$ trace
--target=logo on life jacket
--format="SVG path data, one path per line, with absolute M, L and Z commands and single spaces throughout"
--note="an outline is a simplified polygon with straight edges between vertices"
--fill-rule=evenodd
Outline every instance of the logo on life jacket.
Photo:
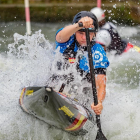
M 69 58 L 69 62 L 71 63 L 75 63 L 76 59 L 75 61 L 75 58 Z
M 98 63 L 102 61 L 103 60 L 103 56 L 102 53 L 98 52 L 100 51 L 95 51 L 94 59 L 96 62 L 94 63 Z

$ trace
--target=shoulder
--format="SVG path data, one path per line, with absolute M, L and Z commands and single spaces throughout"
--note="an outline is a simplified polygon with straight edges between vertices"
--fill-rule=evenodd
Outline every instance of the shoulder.
M 58 43 L 60 42 L 55 41 L 56 45 L 56 49 L 58 49 L 59 48 L 61 53 L 62 53 L 75 41 L 75 37 L 76 36 L 72 35 L 69 40 L 63 43 Z M 57 36 L 58 33 L 59 32 L 64 28 L 59 29 L 56 33 Z
M 118 27 L 111 22 L 109 22 L 110 26 L 115 29 Z
M 100 44 L 96 43 L 93 47 L 93 51 L 95 64 L 95 68 L 107 68 L 109 66 L 109 62 L 105 51 L 104 50 L 104 49 Z
M 95 43 L 93 47 L 91 48 L 95 51 L 97 51 L 97 50 L 101 52 L 105 53 L 104 49 L 99 43 Z
M 92 49 L 92 53 L 93 53 L 95 58 L 98 58 L 99 55 L 101 58 L 107 58 L 106 53 L 104 49 L 100 44 L 96 43 L 93 47 Z
M 57 32 L 59 32 L 64 28 L 59 28 L 61 29 L 57 30 L 56 35 L 59 33 Z
M 107 23 L 100 28 L 102 29 L 110 29 L 110 25 L 109 22 L 105 22 Z
M 102 37 L 107 38 L 108 38 L 109 35 L 110 37 L 110 32 L 109 31 L 105 29 L 102 29 L 98 31 L 96 35 L 96 39 L 95 40 L 98 38 L 104 38 Z
M 76 36 L 72 35 L 69 40 L 63 43 L 59 43 L 60 44 L 65 44 L 70 45 L 66 43 L 73 42 L 75 38 L 75 37 Z M 60 29 L 56 32 L 56 35 L 62 30 L 64 29 L 62 28 Z M 57 41 L 56 42 L 58 43 Z
M 111 22 L 106 22 L 106 24 L 102 26 L 101 30 L 102 29 L 108 29 L 112 28 L 116 29 L 117 27 Z

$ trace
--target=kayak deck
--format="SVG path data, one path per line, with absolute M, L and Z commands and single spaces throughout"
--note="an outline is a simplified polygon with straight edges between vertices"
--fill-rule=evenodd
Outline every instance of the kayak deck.
M 84 135 L 90 131 L 94 129 L 95 129 L 94 133 L 97 133 L 97 128 L 96 124 L 94 120 L 94 115 L 90 111 L 79 104 L 62 93 L 56 92 L 51 88 L 41 87 L 27 87 L 22 90 L 19 101 L 21 107 L 26 113 L 30 114 L 43 121 L 50 125 L 54 126 L 62 130 L 70 133 L 74 135 Z

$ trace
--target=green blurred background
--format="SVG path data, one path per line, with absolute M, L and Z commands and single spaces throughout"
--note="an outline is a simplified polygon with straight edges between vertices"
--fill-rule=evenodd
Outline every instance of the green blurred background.
M 75 2 L 83 3 L 92 2 L 96 2 L 96 0 L 29 0 L 31 4 L 32 3 L 53 3 L 54 2 L 59 3 L 57 2 L 62 3 L 77 3 Z M 24 0 L 0 0 L 0 1 L 1 4 L 6 3 L 4 4 L 15 3 L 24 3 Z M 136 1 L 136 3 L 139 2 L 140 2 L 140 0 L 102 0 L 102 2 L 127 2 L 125 1 L 130 2 L 131 1 L 135 3 Z
M 85 10 L 90 11 L 90 9 L 97 6 L 97 1 L 95 0 L 29 0 L 30 6 L 30 16 L 31 22 L 59 22 L 72 21 L 73 18 L 76 13 L 80 11 Z M 106 19 L 110 21 L 113 21 L 120 24 L 125 24 L 133 26 L 134 25 L 139 25 L 140 23 L 140 8 L 139 6 L 140 0 L 102 0 L 102 3 L 101 8 L 105 11 Z M 22 21 L 25 21 L 25 15 L 24 0 L 0 0 L 0 22 Z

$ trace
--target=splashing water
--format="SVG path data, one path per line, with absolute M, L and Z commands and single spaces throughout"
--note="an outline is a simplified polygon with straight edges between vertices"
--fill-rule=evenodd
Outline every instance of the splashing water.
M 21 140 L 25 139 L 32 140 L 30 139 L 37 140 L 83 140 L 92 140 L 93 136 L 92 132 L 82 137 L 80 136 L 75 137 L 67 133 L 50 126 L 34 117 L 23 112 L 19 106 L 19 102 L 18 104 L 20 94 L 23 87 L 32 86 L 44 86 L 47 84 L 48 80 L 52 74 L 66 74 L 71 71 L 64 71 L 61 73 L 57 72 L 55 66 L 56 60 L 61 59 L 61 56 L 57 54 L 58 49 L 54 53 L 54 46 L 47 41 L 44 36 L 41 32 L 41 29 L 34 34 L 30 36 L 26 35 L 14 34 L 14 43 L 8 45 L 9 51 L 5 54 L 0 54 L 0 82 L 1 80 L 0 89 L 0 139 L 5 140 L 14 140 L 16 139 Z M 117 139 L 126 140 L 132 139 L 135 140 L 140 140 L 140 127 L 139 129 L 140 119 L 139 121 L 140 115 L 139 111 L 140 109 L 140 70 L 139 53 L 135 52 L 131 53 L 132 52 L 116 57 L 109 55 L 110 65 L 107 72 L 107 93 L 106 98 L 103 104 L 104 108 L 103 112 L 101 116 L 101 120 L 102 130 L 109 140 L 119 140 Z M 80 86 L 87 85 L 87 83 L 81 83 L 76 82 L 81 80 L 77 73 L 71 68 L 75 78 L 74 82 Z M 83 98 L 85 97 L 80 94 L 83 91 L 79 90 L 80 97 Z M 56 88 L 57 90 L 63 81 L 58 84 Z M 66 91 L 70 89 L 66 89 Z
M 24 36 L 16 33 L 14 35 L 14 43 L 8 45 L 9 50 L 6 55 L 0 55 L 0 74 L 1 72 L 0 79 L 1 82 L 0 87 L 0 101 L 1 99 L 0 108 L 0 113 L 1 111 L 0 118 L 0 139 L 8 139 L 12 140 L 19 139 L 30 139 L 39 140 L 37 139 L 46 140 L 60 140 L 73 139 L 77 140 L 83 139 L 81 136 L 75 137 L 62 131 L 50 126 L 45 123 L 22 111 L 18 104 L 20 94 L 23 87 L 34 86 L 44 86 L 47 84 L 48 80 L 52 74 L 61 74 L 61 73 L 66 74 L 70 71 L 64 71 L 60 73 L 57 71 L 55 66 L 57 60 L 61 59 L 60 54 L 57 54 L 58 49 L 54 53 L 54 47 L 49 41 L 45 39 L 43 33 L 42 35 L 40 30 L 31 36 L 25 35 Z M 62 81 L 54 88 L 60 88 Z M 92 134 L 87 137 L 92 137 Z M 86 139 L 87 136 L 83 137 Z M 57 59 L 54 59 L 54 55 L 55 57 Z
M 119 140 L 117 139 L 128 140 L 132 139 L 134 140 L 138 140 L 140 137 L 139 130 L 140 132 L 139 126 L 140 120 L 138 119 L 140 116 L 139 110 L 140 108 L 139 106 L 140 102 L 140 94 L 139 96 L 140 90 L 140 61 L 139 63 L 140 54 L 136 52 L 127 52 L 129 53 L 125 53 L 120 56 L 109 56 L 110 61 L 111 63 L 107 73 L 108 80 L 107 87 L 107 95 L 104 104 L 105 104 L 104 108 L 105 114 L 105 116 L 102 116 L 103 121 L 105 125 L 104 129 L 108 128 L 107 133 L 107 135 L 111 135 L 108 137 L 112 140 Z

